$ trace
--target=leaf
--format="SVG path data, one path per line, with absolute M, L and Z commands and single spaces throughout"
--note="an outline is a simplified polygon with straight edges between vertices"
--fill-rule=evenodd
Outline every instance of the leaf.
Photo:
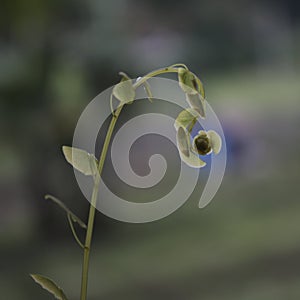
M 62 150 L 67 161 L 68 162 L 76 169 L 85 175 L 96 175 L 97 173 L 97 164 L 98 164 L 97 160 L 94 155 L 90 154 L 87 152 L 83 150 L 77 148 L 66 146 L 62 146 Z
M 118 99 L 121 103 L 131 103 L 134 101 L 135 95 L 135 91 L 131 80 L 130 80 L 126 77 L 124 75 L 121 81 L 121 82 L 114 86 L 113 90 L 112 94 L 113 92 L 114 97 Z
M 62 289 L 53 281 L 51 279 L 41 275 L 35 274 L 30 274 L 30 275 L 36 283 L 37 283 L 44 289 L 51 293 L 56 299 L 61 300 L 67 300 L 67 298 Z
M 52 201 L 62 208 L 71 218 L 73 222 L 77 222 L 79 226 L 80 226 L 85 229 L 87 228 L 86 224 L 70 210 L 62 201 L 57 198 L 53 196 L 48 194 L 49 195 L 45 195 L 45 199 L 48 200 L 48 199 Z
M 175 125 L 175 127 L 177 131 L 179 127 L 182 127 L 190 131 L 195 124 L 197 120 L 200 116 L 197 111 L 196 111 L 192 108 L 187 108 L 187 109 L 180 112 L 175 121 L 174 127 Z

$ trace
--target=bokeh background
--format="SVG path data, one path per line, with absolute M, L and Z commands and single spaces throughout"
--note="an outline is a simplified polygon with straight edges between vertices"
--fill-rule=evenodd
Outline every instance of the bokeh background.
M 34 284 L 28 273 L 40 273 L 55 279 L 64 289 L 70 299 L 79 299 L 82 253 L 73 240 L 64 213 L 43 198 L 44 194 L 51 193 L 59 197 L 81 217 L 87 218 L 88 204 L 79 191 L 71 168 L 64 160 L 61 151 L 62 144 L 71 144 L 73 131 L 81 111 L 102 90 L 118 82 L 118 72 L 122 70 L 135 77 L 157 68 L 179 62 L 186 63 L 204 82 L 208 99 L 222 122 L 226 136 L 228 149 L 228 167 L 222 186 L 213 202 L 203 210 L 197 210 L 198 190 L 182 208 L 167 218 L 154 223 L 137 225 L 118 222 L 97 213 L 91 261 L 89 299 L 146 299 L 257 300 L 300 299 L 300 204 L 299 193 L 300 137 L 299 133 L 300 119 L 300 2 L 295 0 L 277 1 L 206 1 L 157 1 L 118 0 L 112 1 L 72 1 L 2 0 L 0 7 L 0 130 L 1 134 L 0 163 L 0 289 L 2 299 L 53 299 L 50 295 Z

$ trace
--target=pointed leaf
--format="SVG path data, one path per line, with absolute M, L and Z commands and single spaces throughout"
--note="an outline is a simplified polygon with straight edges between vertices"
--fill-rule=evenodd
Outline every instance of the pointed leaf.
M 30 274 L 30 275 L 36 283 L 37 283 L 44 289 L 51 293 L 56 299 L 61 300 L 67 300 L 67 298 L 62 289 L 53 281 L 51 279 L 41 275 L 35 274 Z
M 97 160 L 94 155 L 90 154 L 87 152 L 83 150 L 76 148 L 67 146 L 63 146 L 62 150 L 67 161 L 76 169 L 85 175 L 96 175 L 97 173 Z
M 80 226 L 85 229 L 87 228 L 86 224 L 70 210 L 62 201 L 55 197 L 51 195 L 45 195 L 45 199 L 48 200 L 48 199 L 52 201 L 62 208 L 71 218 L 73 222 L 77 222 L 79 226 Z

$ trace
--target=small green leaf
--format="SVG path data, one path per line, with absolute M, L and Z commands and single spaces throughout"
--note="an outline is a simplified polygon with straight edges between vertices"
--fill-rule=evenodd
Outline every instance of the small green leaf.
M 73 222 L 77 222 L 79 226 L 80 226 L 85 229 L 87 228 L 86 224 L 70 210 L 62 201 L 55 197 L 51 195 L 45 195 L 45 199 L 48 200 L 48 199 L 52 201 L 62 208 L 71 218 Z
M 121 81 L 121 82 L 114 86 L 113 90 L 112 94 L 113 92 L 114 97 L 118 99 L 121 103 L 131 103 L 134 101 L 135 95 L 135 91 L 131 80 L 130 80 L 126 77 L 124 75 Z
M 94 155 L 90 154 L 87 152 L 83 150 L 76 148 L 67 146 L 63 146 L 62 149 L 65 157 L 67 161 L 68 162 L 76 169 L 85 175 L 96 175 L 97 173 L 97 160 Z
M 174 127 L 175 125 L 175 127 L 177 131 L 179 127 L 182 127 L 188 130 L 189 131 L 192 129 L 195 124 L 197 120 L 200 116 L 198 113 L 198 112 L 191 108 L 187 108 L 187 109 L 182 111 L 178 116 L 175 121 Z
M 53 281 L 51 279 L 41 275 L 35 274 L 30 274 L 30 275 L 36 283 L 37 283 L 44 289 L 51 293 L 56 299 L 61 300 L 67 300 L 67 298 L 62 289 Z

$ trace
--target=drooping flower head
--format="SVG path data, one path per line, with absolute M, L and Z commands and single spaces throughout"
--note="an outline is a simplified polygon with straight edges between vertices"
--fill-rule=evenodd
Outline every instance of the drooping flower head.
M 222 143 L 220 136 L 213 130 L 206 131 L 200 130 L 193 140 L 191 144 L 191 136 L 187 129 L 180 126 L 177 131 L 177 144 L 179 151 L 180 157 L 185 163 L 191 167 L 198 168 L 204 167 L 207 164 L 202 160 L 200 159 L 199 155 L 202 156 L 207 155 L 212 153 L 217 154 L 220 152 Z
M 178 71 L 178 77 L 179 85 L 186 95 L 186 99 L 191 108 L 195 110 L 199 115 L 200 117 L 204 119 L 206 115 L 205 106 L 205 93 L 203 85 L 199 78 L 193 73 L 187 69 L 183 68 L 179 68 Z
M 215 131 L 211 130 L 208 131 L 200 130 L 196 136 L 192 138 L 191 133 L 194 126 L 199 118 L 205 119 L 206 115 L 206 103 L 204 89 L 201 81 L 195 74 L 184 68 L 179 68 L 178 75 L 179 85 L 186 95 L 186 99 L 190 107 L 182 111 L 177 118 L 174 125 L 177 132 L 177 144 L 181 159 L 188 165 L 195 168 L 200 168 L 205 166 L 206 164 L 199 156 L 207 155 L 213 152 L 217 155 L 220 151 L 222 142 L 220 136 Z

